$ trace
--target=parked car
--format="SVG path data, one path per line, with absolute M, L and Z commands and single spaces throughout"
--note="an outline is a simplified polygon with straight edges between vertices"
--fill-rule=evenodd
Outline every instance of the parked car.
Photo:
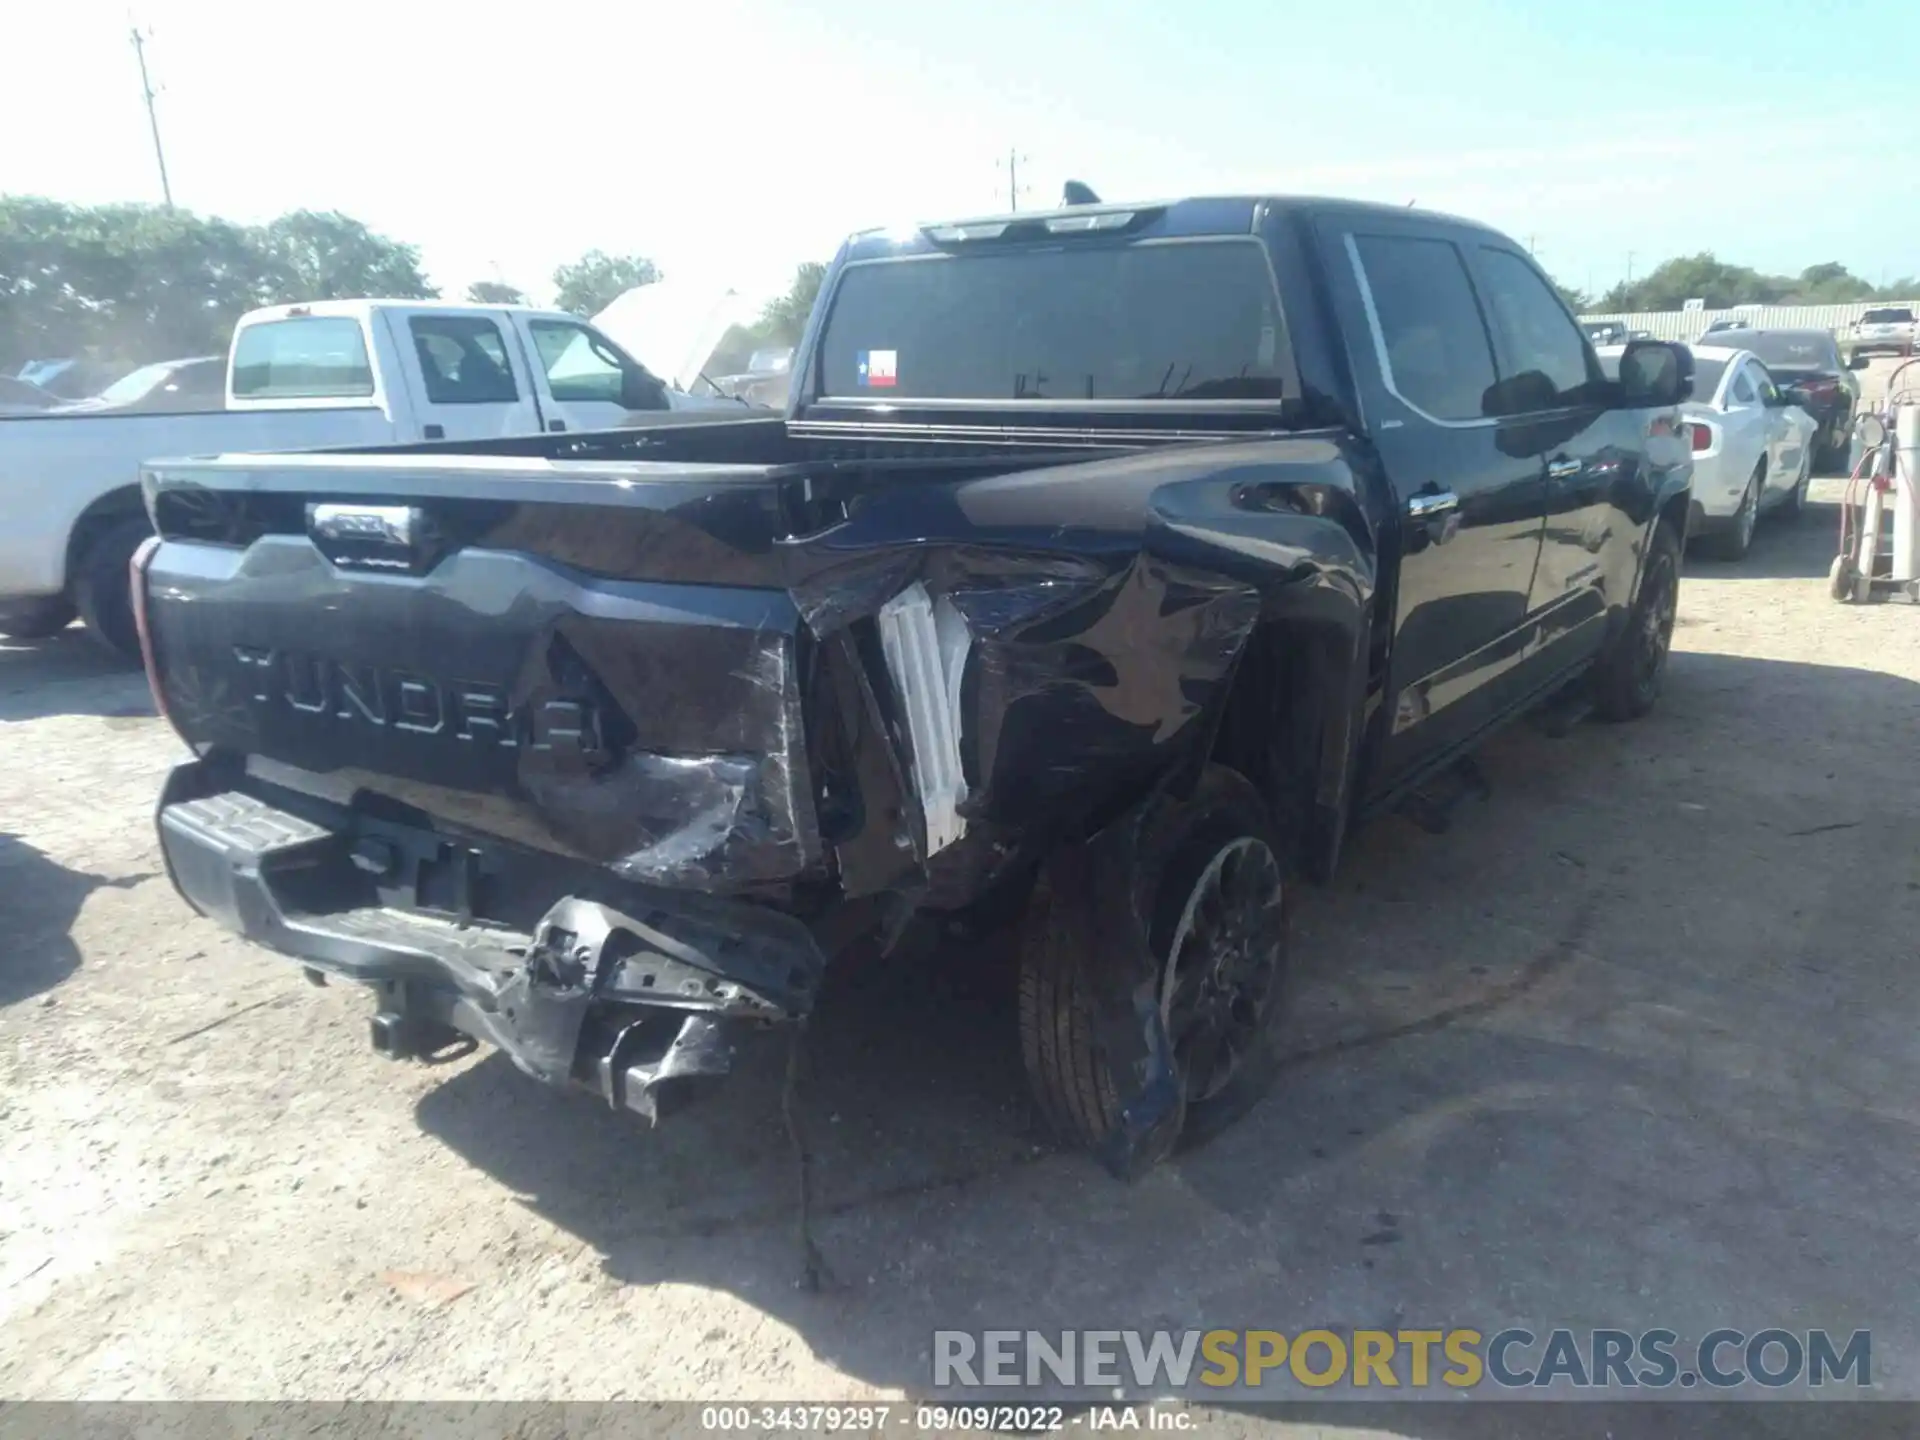
M 1845 466 L 1854 416 L 1859 402 L 1860 386 L 1852 371 L 1866 367 L 1866 356 L 1843 359 L 1831 332 L 1812 329 L 1747 329 L 1738 335 L 1736 344 L 1756 356 L 1796 404 L 1813 418 L 1820 429 L 1814 461 L 1816 467 Z
M 1749 320 L 1734 317 L 1717 319 L 1709 323 L 1705 328 L 1703 335 L 1710 335 L 1736 331 L 1747 331 L 1753 328 Z
M 53 408 L 62 402 L 32 382 L 9 377 L 0 377 L 0 414 L 25 413 L 37 413 Z
M 1627 327 L 1623 323 L 1614 321 L 1588 322 L 1582 326 L 1590 341 L 1597 347 L 1619 344 L 1629 338 Z
M 0 634 L 29 638 L 63 628 L 78 611 L 96 638 L 131 656 L 136 650 L 125 573 L 133 549 L 151 531 L 136 488 L 143 459 L 241 449 L 283 450 L 606 429 L 665 412 L 737 412 L 738 401 L 695 396 L 649 369 L 596 328 L 571 315 L 522 307 L 354 299 L 272 307 L 242 316 L 232 340 L 219 402 L 198 413 L 163 413 L 143 403 L 0 417 Z M 671 354 L 687 354 L 684 337 L 656 336 Z M 150 377 L 137 374 L 126 382 L 151 399 Z
M 1811 476 L 1817 424 L 1777 385 L 1764 364 L 1747 351 L 1729 346 L 1692 346 L 1695 367 L 1693 396 L 1680 410 L 1686 424 L 1693 466 L 1693 496 L 1688 534 L 1723 559 L 1738 560 L 1747 555 L 1759 515 L 1774 511 L 1795 519 L 1802 511 Z M 1608 373 L 1616 374 L 1622 351 L 1617 347 L 1598 351 Z
M 125 412 L 190 412 L 222 409 L 225 403 L 226 361 L 224 355 L 158 362 L 137 369 L 90 398 L 61 405 L 60 413 L 79 413 L 110 410 Z
M 1847 344 L 1851 354 L 1856 355 L 1884 352 L 1907 356 L 1915 354 L 1920 328 L 1912 309 L 1907 307 L 1880 307 L 1865 311 L 1847 332 Z
M 377 1048 L 417 1056 L 471 1034 L 544 1081 L 583 1084 L 644 1115 L 726 1074 L 739 1027 L 805 1018 L 831 958 L 893 948 L 925 924 L 1018 927 L 1021 1043 L 1039 1105 L 1062 1133 L 1128 1174 L 1252 1102 L 1273 1073 L 1290 874 L 1327 875 L 1356 819 L 1397 808 L 1438 825 L 1461 757 L 1490 728 L 1546 703 L 1628 721 L 1657 702 L 1673 624 L 1692 466 L 1677 426 L 1693 363 L 1684 346 L 1629 345 L 1613 380 L 1526 249 L 1480 224 L 1393 207 L 1282 198 L 1209 199 L 1140 206 L 1100 204 L 858 235 L 840 249 L 798 351 L 785 416 L 398 450 L 153 462 L 143 480 L 160 535 L 135 561 L 144 647 L 156 698 L 193 755 L 166 780 L 158 819 L 169 875 L 193 907 L 317 972 L 373 986 Z
M 58 401 L 72 401 L 88 398 L 127 372 L 128 367 L 79 358 L 33 360 L 23 365 L 16 377 L 36 385 Z

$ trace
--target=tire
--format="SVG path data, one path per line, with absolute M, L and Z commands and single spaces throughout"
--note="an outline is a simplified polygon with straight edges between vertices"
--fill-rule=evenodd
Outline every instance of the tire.
M 35 640 L 49 637 L 66 628 L 76 616 L 75 607 L 63 596 L 56 596 L 16 607 L 0 615 L 0 636 L 20 640 Z
M 1276 1069 L 1273 1033 L 1285 1008 L 1287 901 L 1282 848 L 1255 787 L 1231 769 L 1210 765 L 1189 800 L 1152 799 L 1140 813 L 1131 843 L 1090 858 L 1078 883 L 1064 884 L 1052 867 L 1040 875 L 1021 927 L 1019 1014 L 1023 1058 L 1036 1103 L 1052 1131 L 1069 1146 L 1093 1150 L 1122 1177 L 1138 1174 L 1170 1153 L 1178 1142 L 1205 1139 L 1245 1112 L 1269 1087 Z M 1171 1067 L 1144 1064 L 1151 1077 L 1140 1083 L 1118 1072 L 1101 1037 L 1117 1015 L 1145 1056 L 1172 1054 Z M 1131 901 L 1129 923 L 1111 923 L 1123 896 Z M 1144 1133 L 1134 1133 L 1143 1112 L 1154 1116 Z M 1116 954 L 1111 936 L 1126 936 Z M 1157 1000 L 1153 1013 L 1135 1008 Z
M 138 637 L 132 611 L 129 566 L 135 550 L 153 532 L 146 518 L 140 515 L 115 522 L 93 539 L 77 564 L 72 586 L 78 612 L 92 638 L 116 654 L 133 661 L 140 658 Z
M 1725 530 L 1706 538 L 1703 547 L 1708 553 L 1721 560 L 1736 562 L 1745 558 L 1749 551 L 1757 524 L 1761 491 L 1764 483 L 1765 467 L 1763 459 L 1750 478 L 1732 522 Z
M 1655 706 L 1662 688 L 1677 607 L 1681 548 L 1673 527 L 1661 522 L 1653 531 L 1638 590 L 1626 624 L 1610 643 L 1592 673 L 1592 698 L 1597 716 L 1618 723 L 1643 717 Z
M 1798 520 L 1803 516 L 1806 497 L 1814 469 L 1814 440 L 1810 437 L 1808 444 L 1803 449 L 1803 461 L 1800 473 L 1792 489 L 1778 507 L 1782 517 L 1788 521 Z
M 1824 436 L 1816 446 L 1815 467 L 1822 472 L 1843 474 L 1847 471 L 1850 454 L 1852 415 L 1849 409 L 1834 418 Z

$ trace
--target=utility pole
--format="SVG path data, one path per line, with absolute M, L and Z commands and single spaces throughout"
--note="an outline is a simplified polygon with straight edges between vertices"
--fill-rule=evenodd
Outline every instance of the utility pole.
M 1626 273 L 1625 282 L 1627 287 L 1631 287 L 1633 279 L 1633 268 L 1637 252 L 1629 250 L 1626 255 Z
M 173 204 L 155 106 L 155 92 L 151 84 L 144 56 L 144 38 L 137 24 L 131 27 L 130 33 L 139 68 L 144 100 L 147 111 L 166 208 L 171 209 Z
M 1017 211 L 1020 188 L 1018 177 L 1018 167 L 1021 162 L 1030 158 L 1019 153 L 1016 148 L 1010 147 L 1005 160 L 997 163 L 1006 166 L 1008 180 L 1009 212 Z
M 1529 233 L 1527 237 L 1527 246 L 1530 256 L 1536 255 L 1536 247 L 1535 243 L 1537 236 L 1533 233 Z

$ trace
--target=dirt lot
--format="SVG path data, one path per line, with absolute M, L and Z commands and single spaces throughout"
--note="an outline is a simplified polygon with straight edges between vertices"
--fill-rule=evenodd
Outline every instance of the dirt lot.
M 390 1065 L 369 1051 L 359 993 L 308 987 L 289 963 L 248 948 L 187 912 L 160 872 L 149 807 L 177 742 L 150 713 L 141 678 L 96 658 L 83 635 L 0 651 L 0 1310 L 0 1395 L 19 1397 L 837 1397 L 924 1388 L 935 1327 L 1408 1326 L 1872 1328 L 1877 1382 L 1920 1397 L 1920 1309 L 1913 1304 L 1920 1128 L 1920 870 L 1913 838 L 1920 774 L 1920 614 L 1908 607 L 1838 608 L 1824 595 L 1838 483 L 1822 481 L 1802 525 L 1766 524 L 1743 566 L 1690 561 L 1667 698 L 1643 724 L 1504 736 L 1484 756 L 1495 793 L 1438 839 L 1391 820 L 1361 834 L 1337 883 L 1302 900 L 1292 1066 L 1271 1099 L 1226 1136 L 1129 1188 L 1037 1143 L 1018 1075 L 1003 972 L 988 955 L 946 957 L 929 988 L 890 970 L 867 977 L 821 1017 L 808 1108 L 822 1147 L 820 1241 L 839 1283 L 821 1297 L 795 1290 L 791 1167 L 778 1125 L 776 1056 L 761 1056 L 723 1097 L 659 1130 L 525 1080 L 496 1055 L 436 1068 Z

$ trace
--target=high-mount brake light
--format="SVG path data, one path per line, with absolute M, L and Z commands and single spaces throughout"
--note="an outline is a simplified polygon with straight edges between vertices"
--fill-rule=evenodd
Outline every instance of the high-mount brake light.
M 1135 219 L 1133 212 L 1123 211 L 1109 211 L 1095 214 L 1053 217 L 1045 222 L 1045 227 L 1049 233 L 1082 233 L 1124 229 Z
M 1010 222 L 1001 221 L 970 224 L 940 225 L 926 227 L 924 234 L 937 243 L 955 243 L 1002 238 L 1009 227 Z

